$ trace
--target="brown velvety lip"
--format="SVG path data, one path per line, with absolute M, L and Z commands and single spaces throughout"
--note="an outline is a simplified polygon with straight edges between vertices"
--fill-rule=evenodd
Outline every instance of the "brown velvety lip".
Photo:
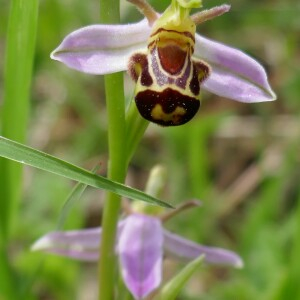
M 160 92 L 154 91 L 149 89 L 138 93 L 135 98 L 136 104 L 139 111 L 142 116 L 146 119 L 157 124 L 164 126 L 176 126 L 184 124 L 191 120 L 197 112 L 200 106 L 200 102 L 198 99 L 184 95 L 177 91 L 170 88 L 168 88 Z M 155 114 L 153 110 L 159 106 L 160 108 L 160 115 Z

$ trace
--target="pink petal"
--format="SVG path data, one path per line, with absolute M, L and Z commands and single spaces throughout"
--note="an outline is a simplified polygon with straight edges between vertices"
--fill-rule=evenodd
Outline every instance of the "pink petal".
M 51 58 L 62 62 L 69 67 L 85 73 L 98 74 L 106 74 L 126 70 L 129 57 L 138 50 L 142 49 L 146 49 L 146 42 L 151 30 L 148 23 L 145 19 L 137 23 L 125 25 L 92 25 L 77 30 L 67 35 L 60 45 L 51 53 Z
M 195 56 L 209 63 L 212 68 L 212 72 L 210 76 L 203 84 L 203 88 L 215 94 L 242 102 L 254 102 L 271 101 L 277 99 L 275 94 L 269 85 L 267 75 L 264 69 L 258 62 L 241 51 L 208 39 L 196 34 Z
M 91 261 L 98 259 L 99 246 L 100 234 L 102 230 L 101 228 L 95 228 L 91 229 L 82 230 L 66 231 L 61 231 L 51 232 L 45 235 L 35 242 L 33 246 L 32 245 L 32 250 L 41 250 L 63 256 L 67 256 L 75 259 Z
M 143 298 L 160 285 L 162 273 L 162 263 L 163 249 L 162 245 L 163 241 L 162 229 L 161 224 L 159 219 L 144 215 L 133 214 L 128 217 L 121 235 L 119 241 L 118 249 L 120 258 L 120 263 L 124 282 L 135 298 L 139 299 Z
M 219 248 L 213 247 L 204 246 L 183 238 L 177 235 L 164 230 L 163 234 L 164 236 L 164 247 L 166 252 L 170 255 L 179 259 L 182 259 L 190 261 L 198 257 L 203 254 L 205 255 L 204 261 L 211 264 L 217 264 L 233 266 L 239 268 L 243 266 L 243 262 L 241 258 L 235 253 L 231 251 Z
M 57 231 L 51 232 L 45 235 L 39 239 L 33 244 L 31 248 L 33 251 L 40 250 L 55 254 L 72 258 L 85 261 L 97 261 L 99 257 L 99 250 L 102 228 L 94 228 L 81 230 L 63 231 Z M 124 225 L 124 221 L 120 221 L 118 225 L 118 237 L 121 233 Z

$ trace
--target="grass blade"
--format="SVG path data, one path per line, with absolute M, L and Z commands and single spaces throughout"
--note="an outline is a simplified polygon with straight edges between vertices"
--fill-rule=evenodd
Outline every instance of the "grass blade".
M 172 206 L 167 203 L 157 199 L 140 191 L 110 180 L 104 177 L 100 176 L 50 155 L 0 136 L 0 156 L 43 170 L 92 186 L 112 192 L 124 197 L 144 201 L 150 204 L 154 204 L 165 207 L 172 208 Z
M 187 265 L 175 276 L 167 283 L 165 284 L 160 293 L 160 295 L 159 299 L 168 300 L 175 300 L 178 295 L 183 287 L 186 283 L 200 266 L 203 262 L 204 258 L 204 255 L 199 256 L 199 257 L 192 261 Z
M 62 230 L 66 219 L 71 209 L 74 205 L 77 200 L 79 200 L 85 190 L 87 186 L 88 185 L 78 182 L 72 190 L 71 192 L 64 203 L 60 213 L 57 226 L 57 230 Z M 94 174 L 99 170 L 100 166 L 98 164 L 92 171 Z
M 25 142 L 28 115 L 30 104 L 29 100 L 35 44 L 38 14 L 38 0 L 33 0 L 29 1 L 23 0 L 12 0 L 11 3 L 7 36 L 4 78 L 4 98 L 2 110 L 2 118 L 0 126 L 2 130 L 1 134 L 6 137 L 21 142 Z M 1 193 L 0 210 L 0 236 L 5 241 L 8 237 L 17 212 L 21 192 L 22 170 L 21 166 L 10 161 L 0 159 L 0 189 Z

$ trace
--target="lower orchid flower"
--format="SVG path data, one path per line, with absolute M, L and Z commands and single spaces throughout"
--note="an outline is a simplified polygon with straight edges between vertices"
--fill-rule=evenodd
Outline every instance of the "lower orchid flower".
M 218 95 L 238 101 L 250 103 L 275 100 L 276 96 L 269 84 L 265 70 L 258 62 L 241 51 L 208 39 L 196 33 L 196 25 L 200 24 L 225 13 L 230 9 L 230 5 L 223 5 L 199 12 L 194 15 L 190 16 L 190 8 L 201 7 L 201 0 L 172 0 L 171 4 L 161 16 L 144 0 L 127 0 L 137 6 L 141 12 L 145 15 L 146 19 L 138 23 L 125 25 L 92 25 L 77 30 L 66 36 L 60 45 L 52 52 L 51 57 L 78 71 L 94 74 L 107 74 L 127 70 L 129 74 L 136 83 L 135 94 L 135 102 L 140 113 L 145 119 L 164 126 L 180 125 L 189 121 L 196 113 L 200 106 L 200 87 Z
M 160 286 L 162 280 L 163 258 L 167 256 L 173 257 L 187 261 L 190 261 L 204 254 L 204 261 L 209 264 L 217 264 L 231 266 L 239 268 L 243 266 L 242 260 L 238 255 L 231 251 L 219 248 L 203 246 L 163 229 L 161 219 L 154 216 L 137 213 L 133 213 L 119 222 L 115 251 L 119 258 L 119 263 L 123 279 L 125 284 L 129 290 L 136 299 L 142 299 L 154 290 Z M 99 249 L 101 241 L 101 228 L 69 231 L 61 231 L 51 232 L 42 237 L 32 246 L 32 250 L 40 250 L 84 261 L 97 261 L 99 257 Z

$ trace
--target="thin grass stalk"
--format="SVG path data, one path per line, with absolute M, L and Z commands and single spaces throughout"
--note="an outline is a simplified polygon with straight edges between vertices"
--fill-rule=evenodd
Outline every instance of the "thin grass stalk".
M 32 72 L 34 56 L 38 14 L 38 0 L 12 0 L 10 6 L 9 19 L 7 31 L 4 70 L 4 97 L 1 114 L 0 124 L 1 134 L 4 136 L 22 143 L 26 138 L 27 125 L 30 106 L 30 88 L 32 80 Z M 12 161 L 0 158 L 0 248 L 0 299 L 3 295 L 9 299 L 19 299 L 16 284 L 16 278 L 9 260 L 9 256 L 7 252 L 8 241 L 18 213 L 18 207 L 20 202 L 22 187 L 22 166 Z
M 38 0 L 33 0 L 29 1 L 23 0 L 12 0 L 11 3 L 7 34 L 5 60 L 4 81 L 4 98 L 2 110 L 1 131 L 1 135 L 19 142 L 24 142 L 26 138 L 26 134 L 30 104 L 30 90 L 32 79 L 32 73 L 37 26 L 38 10 Z M 22 185 L 22 166 L 14 162 L 0 158 L 0 189 L 1 193 L 0 208 L 0 237 L 2 242 L 8 239 L 8 238 L 18 211 L 18 206 L 20 201 Z

